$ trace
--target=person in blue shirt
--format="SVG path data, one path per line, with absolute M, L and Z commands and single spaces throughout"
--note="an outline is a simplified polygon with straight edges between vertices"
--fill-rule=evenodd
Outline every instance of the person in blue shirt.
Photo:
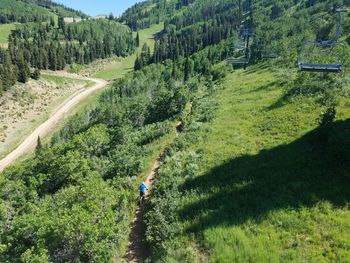
M 146 193 L 146 192 L 148 189 L 148 188 L 145 182 L 143 182 L 139 187 L 140 193 L 140 197 L 143 198 L 145 197 Z

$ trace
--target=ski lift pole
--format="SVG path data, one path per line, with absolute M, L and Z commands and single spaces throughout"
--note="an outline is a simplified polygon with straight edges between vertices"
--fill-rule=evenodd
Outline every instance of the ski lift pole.
M 250 37 L 248 34 L 246 41 L 245 55 L 245 59 L 248 60 L 249 58 L 249 50 L 248 52 L 249 48 L 249 43 Z M 246 63 L 244 66 L 244 70 L 246 70 L 246 65 L 247 67 Z
M 336 40 L 335 38 L 336 42 L 340 37 L 340 31 L 342 19 L 341 12 L 341 10 L 339 9 L 336 10 L 338 18 L 336 29 Z

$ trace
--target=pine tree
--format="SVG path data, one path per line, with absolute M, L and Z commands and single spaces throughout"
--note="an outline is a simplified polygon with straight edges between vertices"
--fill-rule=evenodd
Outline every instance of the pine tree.
M 39 155 L 43 147 L 42 144 L 40 136 L 38 136 L 37 140 L 37 144 L 35 150 L 35 154 L 38 155 Z
M 140 39 L 139 32 L 137 32 L 136 39 L 136 46 L 139 47 L 140 45 Z
M 66 26 L 65 28 L 65 25 L 64 18 L 60 16 L 58 19 L 58 24 L 59 30 L 60 28 L 65 35 Z
M 137 57 L 135 61 L 134 68 L 135 71 L 142 69 L 142 65 L 140 57 L 137 55 Z
M 30 76 L 30 71 L 29 67 L 27 63 L 24 59 L 23 52 L 18 52 L 17 56 L 16 57 L 16 64 L 18 68 L 18 78 L 17 78 L 19 82 L 26 83 L 28 80 Z
M 54 17 L 51 16 L 50 19 L 50 25 L 51 27 L 55 27 L 55 24 Z
M 173 79 L 177 79 L 177 66 L 175 60 L 173 60 L 172 71 L 172 77 Z
M 10 87 L 14 85 L 17 79 L 17 73 L 15 68 L 11 61 L 10 54 L 7 50 L 4 55 L 3 71 L 3 75 L 1 77 L 3 88 L 5 91 L 9 89 Z
M 38 80 L 40 77 L 40 71 L 37 67 L 31 75 L 31 78 L 35 80 Z
M 57 57 L 56 48 L 53 42 L 51 42 L 48 54 L 49 69 L 54 71 L 57 70 Z
M 190 73 L 190 66 L 189 57 L 186 57 L 184 69 L 184 81 L 187 81 L 189 79 Z

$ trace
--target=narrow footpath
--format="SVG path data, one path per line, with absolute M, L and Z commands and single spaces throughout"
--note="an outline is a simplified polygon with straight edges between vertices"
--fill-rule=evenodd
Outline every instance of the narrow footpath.
M 143 263 L 148 254 L 144 247 L 145 230 L 145 226 L 143 222 L 143 218 L 145 213 L 145 209 L 144 205 L 139 205 L 136 214 L 131 226 L 131 234 L 130 232 L 128 251 L 126 258 L 126 263 Z M 155 162 L 150 173 L 148 175 L 145 181 L 149 189 L 145 198 L 146 203 L 149 198 L 152 190 L 152 186 L 155 180 L 157 175 L 160 168 L 160 161 L 163 156 L 164 152 L 162 151 L 160 155 Z M 183 129 L 181 121 L 176 124 L 176 136 L 178 137 L 181 133 Z
M 139 263 L 143 262 L 143 259 L 148 255 L 143 247 L 143 243 L 145 234 L 145 228 L 143 223 L 143 219 L 145 211 L 145 207 L 143 205 L 139 205 L 134 219 L 132 223 L 127 257 L 127 263 Z M 160 161 L 161 155 L 155 162 L 151 171 L 148 175 L 146 181 L 145 181 L 149 189 L 145 198 L 146 202 L 150 196 L 150 191 L 151 193 L 152 186 L 157 174 L 160 167 Z

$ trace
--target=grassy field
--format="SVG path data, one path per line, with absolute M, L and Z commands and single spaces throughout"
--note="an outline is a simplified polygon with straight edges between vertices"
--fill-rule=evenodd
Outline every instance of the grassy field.
M 16 24 L 12 23 L 10 24 L 1 24 L 0 27 L 0 46 L 5 47 L 8 42 L 8 38 L 11 32 L 12 29 L 13 31 L 16 27 Z
M 320 114 L 324 109 L 311 98 L 301 98 L 281 103 L 283 91 L 279 86 L 277 79 L 270 71 L 255 68 L 244 71 L 239 70 L 228 75 L 223 84 L 224 88 L 218 92 L 214 98 L 215 103 L 218 107 L 213 121 L 203 126 L 194 136 L 202 139 L 186 151 L 200 154 L 199 171 L 195 177 L 178 186 L 182 190 L 178 200 L 172 201 L 180 205 L 178 215 L 184 231 L 169 243 L 196 244 L 192 246 L 200 262 L 350 262 L 350 177 L 345 164 L 342 168 L 341 161 L 336 160 L 340 145 L 349 141 L 350 122 L 344 120 L 350 118 L 350 114 L 343 102 L 338 110 L 340 118 L 332 126 L 328 140 L 324 140 L 318 122 Z M 178 179 L 170 179 L 173 183 L 189 176 L 185 173 Z M 175 255 L 175 263 L 181 257 Z M 160 179 L 160 184 L 167 184 Z
M 135 60 L 138 53 L 140 53 L 142 47 L 145 42 L 151 49 L 153 52 L 154 44 L 154 34 L 162 30 L 164 24 L 159 24 L 157 25 L 152 25 L 150 28 L 139 31 L 140 41 L 140 46 L 133 55 L 127 57 L 122 59 L 118 62 L 115 63 L 103 70 L 95 74 L 94 77 L 101 78 L 106 80 L 110 80 L 123 77 L 126 74 L 133 70 Z M 135 38 L 136 36 L 135 32 L 134 34 Z

